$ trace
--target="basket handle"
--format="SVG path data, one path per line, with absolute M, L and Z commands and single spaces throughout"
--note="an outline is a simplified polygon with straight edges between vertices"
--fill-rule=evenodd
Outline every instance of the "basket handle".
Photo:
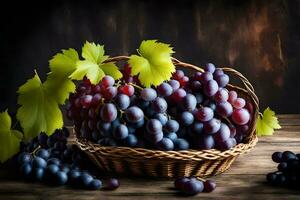
M 259 107 L 259 102 L 258 98 L 255 93 L 252 85 L 247 78 L 242 75 L 241 73 L 234 69 L 225 67 L 227 68 L 220 68 L 224 71 L 232 74 L 237 76 L 242 82 L 245 88 L 252 98 L 257 108 Z M 172 58 L 172 62 L 173 62 L 175 66 L 180 66 L 182 67 L 191 68 L 197 71 L 203 72 L 204 70 L 201 68 L 191 64 L 182 62 L 175 58 Z M 131 57 L 127 56 L 114 56 L 116 57 L 112 57 L 104 61 L 105 63 L 110 62 L 127 61 Z

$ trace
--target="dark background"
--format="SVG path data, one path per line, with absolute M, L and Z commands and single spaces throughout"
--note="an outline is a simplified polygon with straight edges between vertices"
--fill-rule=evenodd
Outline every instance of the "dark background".
M 207 62 L 212 62 L 219 66 L 230 66 L 238 70 L 248 77 L 254 86 L 261 102 L 261 109 L 269 106 L 279 113 L 300 113 L 300 82 L 299 78 L 300 68 L 300 1 L 285 1 L 281 0 L 269 1 L 195 1 L 166 1 L 141 1 L 112 0 L 114 1 L 40 1 L 36 3 L 11 1 L 6 5 L 2 4 L 1 8 L 0 41 L 0 87 L 1 91 L 0 106 L 1 111 L 8 107 L 13 113 L 16 109 L 17 88 L 33 75 L 35 68 L 43 79 L 48 71 L 48 60 L 56 53 L 62 49 L 72 47 L 80 51 L 81 46 L 86 40 L 105 44 L 106 51 L 110 56 L 134 54 L 142 39 L 155 39 L 172 44 L 176 52 L 174 56 L 181 60 L 201 66 Z

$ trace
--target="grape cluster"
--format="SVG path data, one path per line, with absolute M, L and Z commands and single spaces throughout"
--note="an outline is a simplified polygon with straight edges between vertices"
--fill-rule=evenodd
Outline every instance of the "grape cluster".
M 300 154 L 296 154 L 290 151 L 286 151 L 282 152 L 274 152 L 272 155 L 272 159 L 275 163 L 279 163 L 277 167 L 278 170 L 274 172 L 267 174 L 266 178 L 269 184 L 276 186 L 287 187 L 287 188 L 298 189 L 300 188 Z
M 105 76 L 98 85 L 91 84 L 89 80 L 85 78 L 77 87 L 75 93 L 71 95 L 67 111 L 67 116 L 74 121 L 76 131 L 79 137 L 86 139 L 105 146 L 123 146 L 156 149 L 168 151 L 168 150 L 207 149 L 213 149 L 228 150 L 237 144 L 242 142 L 247 134 L 251 120 L 252 110 L 251 104 L 244 99 L 238 96 L 237 92 L 233 90 L 228 91 L 226 87 L 229 82 L 229 76 L 221 69 L 217 69 L 212 63 L 206 65 L 203 73 L 197 72 L 191 77 L 186 76 L 183 71 L 177 69 L 169 81 L 164 82 L 157 87 L 147 88 L 142 88 L 136 76 L 132 78 L 129 74 L 131 69 L 127 64 L 123 70 L 123 79 L 116 82 L 111 76 Z
M 195 195 L 202 192 L 212 192 L 216 187 L 216 183 L 212 180 L 201 181 L 194 177 L 188 178 L 190 177 L 183 177 L 176 179 L 174 183 L 175 188 L 182 194 L 187 195 Z
M 60 130 L 56 130 L 54 134 L 49 137 L 44 133 L 39 134 L 39 136 L 26 143 L 22 143 L 21 148 L 21 152 L 18 157 L 19 170 L 22 177 L 30 181 L 44 182 L 44 183 L 52 185 L 63 185 L 67 184 L 71 186 L 93 190 L 98 189 L 102 187 L 102 181 L 93 176 L 91 172 L 96 172 L 96 169 L 88 158 L 74 145 L 67 145 L 67 139 L 70 135 L 68 129 L 64 128 Z M 108 189 L 116 189 L 119 185 L 118 179 L 109 179 L 107 186 Z

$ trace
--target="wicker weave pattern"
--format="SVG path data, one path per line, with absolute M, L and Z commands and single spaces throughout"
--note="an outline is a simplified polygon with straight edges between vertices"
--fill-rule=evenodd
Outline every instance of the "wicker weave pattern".
M 215 149 L 206 150 L 168 151 L 164 151 L 138 148 L 120 147 L 106 147 L 78 138 L 76 140 L 77 145 L 98 165 L 101 170 L 107 171 L 119 174 L 132 174 L 138 176 L 163 177 L 195 176 L 202 177 L 210 176 L 221 173 L 228 169 L 237 157 L 241 154 L 249 152 L 256 144 L 258 140 L 255 130 L 255 125 L 258 112 L 259 101 L 250 82 L 239 72 L 231 68 L 221 68 L 227 73 L 240 79 L 244 86 L 244 89 L 231 85 L 227 85 L 228 89 L 235 89 L 239 95 L 252 103 L 253 107 L 253 119 L 250 125 L 249 133 L 245 143 L 241 143 L 229 150 L 223 152 Z M 173 62 L 176 67 L 183 67 L 203 72 L 203 69 L 193 65 L 185 63 L 173 58 Z M 114 62 L 127 60 L 130 58 L 126 56 L 118 56 L 105 61 L 108 62 Z

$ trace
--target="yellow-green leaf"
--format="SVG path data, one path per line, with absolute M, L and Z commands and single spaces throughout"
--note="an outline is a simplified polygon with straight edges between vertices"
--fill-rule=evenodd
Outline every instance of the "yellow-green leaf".
M 279 124 L 277 117 L 276 118 L 275 113 L 276 112 L 272 111 L 269 107 L 264 110 L 262 118 L 261 116 L 258 116 L 257 122 L 256 125 L 257 135 L 260 136 L 269 135 L 273 135 L 274 131 L 274 129 L 280 129 L 281 127 Z
M 48 80 L 43 84 L 40 79 L 37 72 L 34 77 L 30 79 L 23 85 L 19 88 L 18 93 L 19 93 L 18 100 L 18 104 L 22 106 L 17 110 L 17 117 L 24 131 L 24 136 L 26 140 L 36 136 L 41 132 L 46 132 L 49 136 L 57 129 L 61 128 L 63 125 L 63 116 L 59 107 L 58 99 L 55 92 L 56 87 L 51 87 L 51 84 L 48 84 Z M 56 94 L 59 96 L 60 94 Z
M 67 50 L 62 50 L 62 53 L 57 53 L 49 62 L 50 68 L 52 73 L 56 74 L 60 76 L 69 76 L 76 68 L 76 63 L 79 59 L 78 53 L 73 49 L 71 48 Z
M 175 70 L 175 67 L 172 61 L 171 56 L 174 52 L 172 47 L 168 44 L 161 43 L 156 40 L 147 40 L 142 42 L 139 48 L 138 52 L 141 56 L 135 55 L 130 55 L 129 63 L 132 68 L 132 75 L 137 75 L 142 85 L 146 87 L 150 87 L 152 85 L 156 86 L 162 83 L 162 82 L 171 78 L 172 74 Z
M 105 56 L 104 53 L 105 53 L 104 49 L 104 45 L 97 44 L 93 43 L 90 43 L 86 41 L 82 49 L 82 57 L 87 60 L 88 60 L 97 64 L 99 64 L 108 59 L 108 56 Z
M 120 72 L 118 68 L 113 62 L 108 62 L 110 63 L 105 63 L 100 65 L 100 67 L 103 71 L 106 74 L 104 75 L 109 75 L 113 77 L 113 78 L 117 80 L 118 78 L 119 80 L 122 76 L 122 73 Z
M 55 97 L 57 102 L 60 104 L 64 104 L 65 100 L 68 98 L 70 93 L 75 91 L 75 85 L 69 77 L 75 70 L 76 68 L 76 64 L 79 59 L 78 53 L 73 49 L 71 48 L 67 50 L 62 50 L 62 53 L 57 53 L 49 62 L 51 72 L 48 74 L 46 82 L 44 83 L 44 87 L 48 89 L 47 90 L 51 96 Z
M 122 77 L 122 73 L 119 71 L 117 66 L 112 62 L 106 63 L 102 63 L 109 58 L 108 56 L 104 55 L 105 51 L 104 50 L 104 46 L 98 44 L 86 42 L 83 47 L 82 50 L 82 56 L 85 60 L 76 62 L 76 68 L 75 70 L 69 77 L 76 80 L 82 80 L 84 76 L 87 76 L 90 80 L 92 84 L 97 84 L 105 75 L 109 75 L 113 77 L 114 79 L 118 79 Z
M 57 75 L 54 73 L 50 72 L 47 77 L 47 79 L 44 83 L 43 86 L 47 92 L 48 95 L 54 98 L 57 103 L 62 105 L 63 104 L 65 103 L 66 99 L 68 99 L 70 94 L 71 93 L 75 91 L 76 87 L 72 80 L 66 76 L 61 76 Z
M 91 82 L 91 83 L 96 84 L 105 76 L 105 74 L 101 68 L 97 64 L 93 62 L 88 60 L 83 60 L 85 61 L 78 61 L 77 64 L 77 68 L 70 76 L 70 78 L 77 80 L 82 80 L 84 76 L 87 76 Z
M 5 112 L 1 112 L 0 115 L 0 162 L 3 163 L 14 155 L 19 151 L 20 141 L 21 141 L 23 136 L 22 133 L 16 130 L 12 130 L 11 127 L 11 119 L 7 111 L 7 109 Z

